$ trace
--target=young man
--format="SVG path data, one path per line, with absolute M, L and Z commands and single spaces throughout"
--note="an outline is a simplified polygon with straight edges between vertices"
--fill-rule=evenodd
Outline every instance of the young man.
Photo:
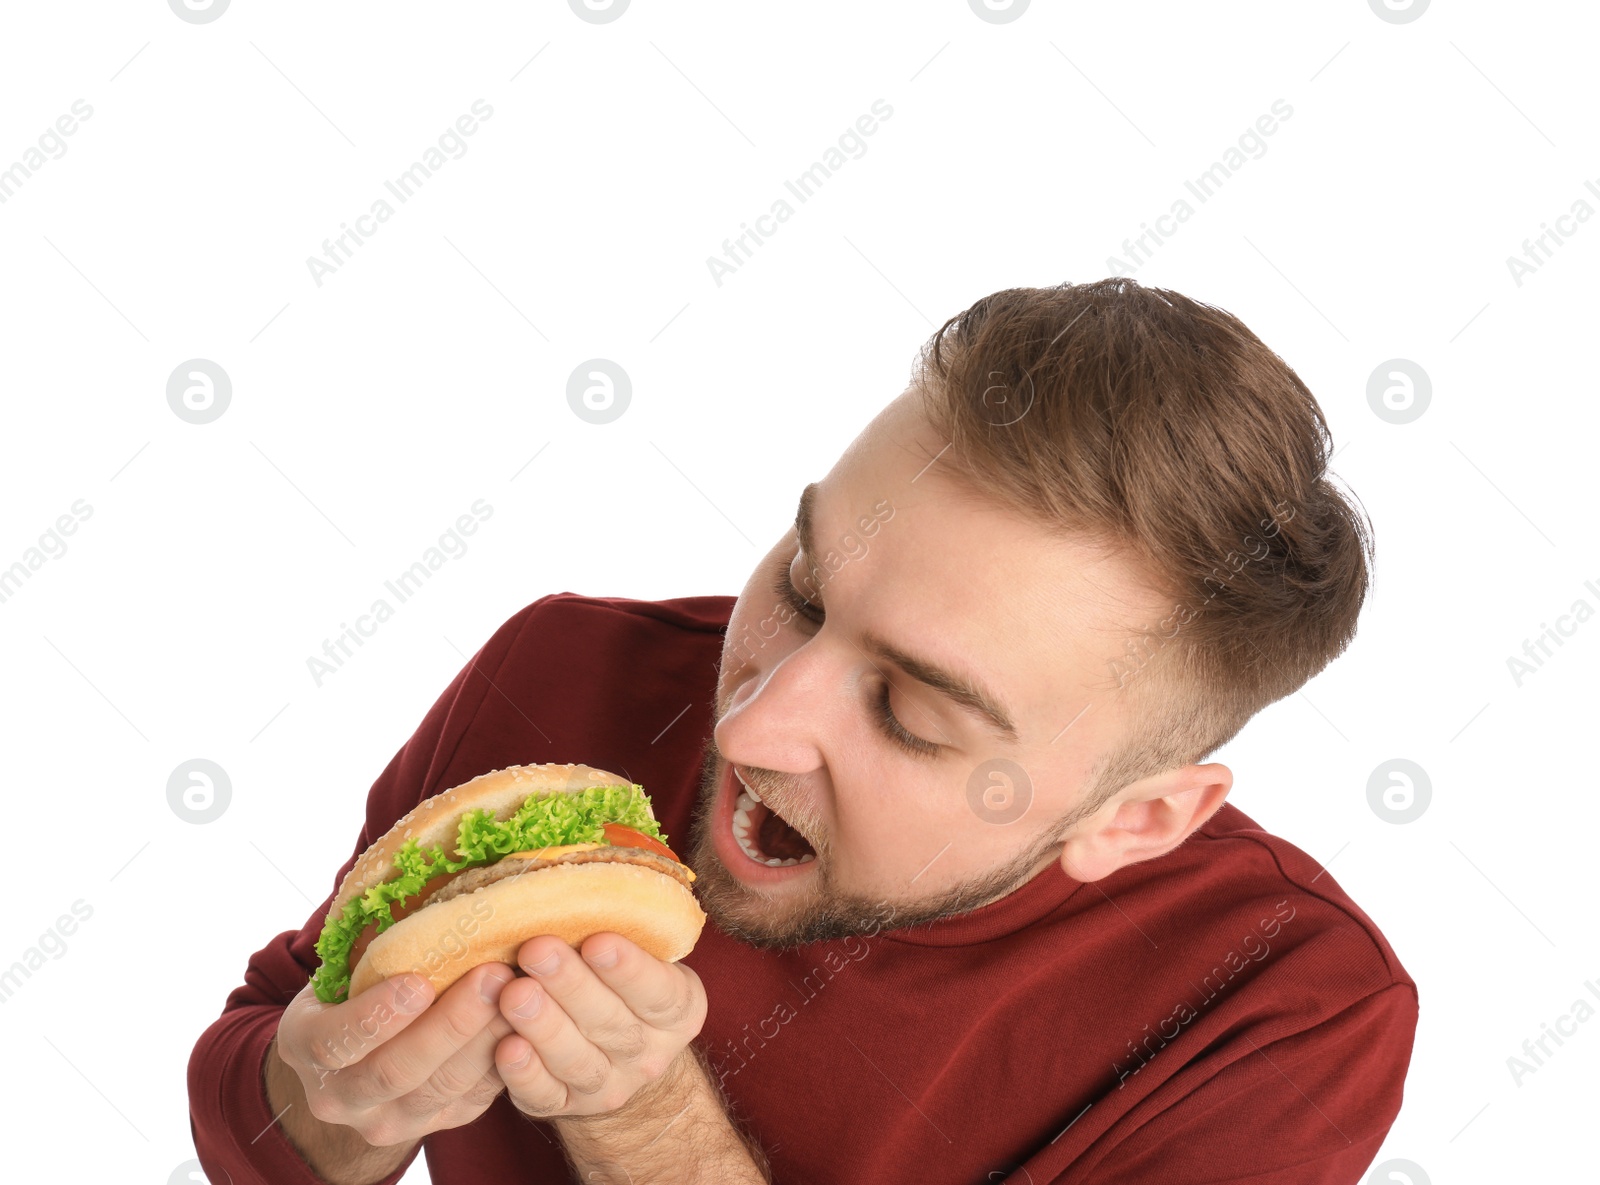
M 924 349 L 914 380 L 800 498 L 797 521 L 760 563 L 740 595 L 657 602 L 552 594 L 521 610 L 482 647 L 375 783 L 351 860 L 420 799 L 497 767 L 543 761 L 591 763 L 644 784 L 668 839 L 686 847 L 709 923 L 691 955 L 667 965 L 614 935 L 594 935 L 577 953 L 549 935 L 529 940 L 512 967 L 481 966 L 435 1000 L 400 977 L 331 1007 L 308 991 L 326 906 L 263 948 L 190 1059 L 191 1110 L 199 1158 L 214 1180 L 394 1182 L 422 1146 L 434 1181 L 802 1182 L 1345 1185 L 1359 1181 L 1398 1112 L 1417 1016 L 1416 988 L 1380 932 L 1315 861 L 1226 804 L 1232 772 L 1207 758 L 1263 707 L 1297 690 L 1350 643 L 1368 582 L 1368 529 L 1326 477 L 1328 430 L 1315 400 L 1285 363 L 1226 312 L 1127 279 L 994 293 L 946 324 Z

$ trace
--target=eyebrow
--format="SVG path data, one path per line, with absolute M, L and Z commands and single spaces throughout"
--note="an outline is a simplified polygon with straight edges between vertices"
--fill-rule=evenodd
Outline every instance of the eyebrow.
M 893 664 L 910 677 L 945 696 L 959 707 L 982 718 L 998 733 L 1010 742 L 1018 742 L 1019 736 L 1014 719 L 1005 706 L 976 679 L 959 671 L 948 670 L 931 661 L 912 654 L 872 631 L 864 631 L 861 640 L 866 651 Z M 810 483 L 801 492 L 794 524 L 800 545 L 813 572 L 817 571 L 814 532 L 817 483 Z

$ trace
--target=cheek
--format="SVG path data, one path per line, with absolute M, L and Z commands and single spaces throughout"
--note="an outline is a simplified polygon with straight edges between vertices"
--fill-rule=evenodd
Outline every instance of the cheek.
M 949 797 L 948 791 L 927 774 L 910 771 L 876 751 L 865 756 L 840 752 L 832 758 L 834 789 L 830 825 L 836 850 L 847 855 L 853 875 L 881 882 L 885 889 L 905 890 L 912 877 L 967 825 L 962 819 L 929 806 Z M 953 846 L 939 858 L 936 868 L 953 854 Z M 922 877 L 908 887 L 920 888 L 927 878 Z

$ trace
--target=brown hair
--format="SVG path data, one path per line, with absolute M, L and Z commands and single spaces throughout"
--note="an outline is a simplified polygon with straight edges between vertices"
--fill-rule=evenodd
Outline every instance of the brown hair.
M 1060 533 L 1127 554 L 1174 611 L 1136 631 L 1110 675 L 1117 691 L 1130 695 L 1135 725 L 1122 747 L 1099 760 L 1079 815 L 1089 813 L 1131 781 L 1204 759 L 1234 736 L 1257 711 L 1300 688 L 1349 645 L 1369 585 L 1371 528 L 1326 475 L 1331 439 L 1322 410 L 1295 372 L 1232 314 L 1171 291 L 1119 279 L 995 292 L 946 322 L 921 348 L 913 378 L 930 421 L 953 445 L 947 457 L 970 493 Z

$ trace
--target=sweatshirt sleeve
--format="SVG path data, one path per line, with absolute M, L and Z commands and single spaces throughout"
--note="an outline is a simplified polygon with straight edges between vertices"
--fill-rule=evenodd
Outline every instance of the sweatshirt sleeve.
M 1401 1106 L 1418 1013 L 1416 990 L 1410 982 L 1399 982 L 1365 997 L 1311 1029 L 1262 1045 L 1237 1032 L 1235 1056 L 1221 1071 L 1183 1088 L 1163 1103 L 1147 1100 L 1161 1108 L 1125 1136 L 1086 1172 L 1082 1161 L 1054 1179 L 1053 1185 L 1334 1185 L 1358 1185 L 1377 1154 Z
M 242 984 L 230 992 L 221 1015 L 200 1035 L 187 1066 L 191 1130 L 200 1164 L 210 1180 L 250 1185 L 323 1185 L 275 1122 L 267 1101 L 263 1077 L 264 1057 L 287 1003 L 302 989 L 320 962 L 314 948 L 339 882 L 373 840 L 422 799 L 438 792 L 459 743 L 493 687 L 493 679 L 531 614 L 547 597 L 528 606 L 505 623 L 455 677 L 370 789 L 364 823 L 349 858 L 333 877 L 328 896 L 298 931 L 283 931 L 250 957 Z M 397 1183 L 416 1154 L 381 1184 Z

